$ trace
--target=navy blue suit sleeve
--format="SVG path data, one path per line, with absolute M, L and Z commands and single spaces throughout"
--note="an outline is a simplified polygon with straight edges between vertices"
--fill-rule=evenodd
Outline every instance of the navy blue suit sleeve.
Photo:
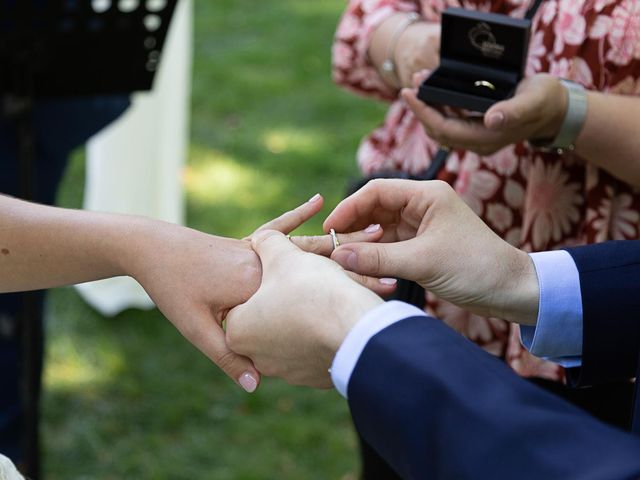
M 580 386 L 631 378 L 636 375 L 640 345 L 640 241 L 616 241 L 599 244 L 566 249 L 572 257 L 579 271 L 583 313 L 583 346 L 581 367 L 567 371 L 571 385 Z
M 439 321 L 431 318 L 417 317 L 401 321 L 381 331 L 368 342 L 353 371 L 348 388 L 349 403 L 356 427 L 365 440 L 405 479 L 473 478 L 510 479 L 624 479 L 640 477 L 640 439 L 601 423 L 575 407 L 518 377 L 502 362 L 483 351 Z

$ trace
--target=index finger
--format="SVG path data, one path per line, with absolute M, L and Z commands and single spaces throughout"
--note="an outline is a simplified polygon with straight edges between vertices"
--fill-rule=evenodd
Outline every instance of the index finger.
M 275 230 L 285 234 L 289 233 L 297 228 L 318 213 L 322 208 L 324 200 L 320 194 L 316 194 L 309 200 L 303 204 L 293 209 L 266 223 L 257 229 L 252 235 L 265 230 Z
M 403 89 L 402 96 L 406 103 L 431 136 L 442 144 L 459 148 L 470 149 L 480 146 L 502 143 L 505 136 L 503 131 L 488 130 L 482 123 L 461 119 L 445 117 L 435 109 L 425 104 L 417 98 L 415 90 Z
M 424 195 L 422 190 L 424 182 L 398 179 L 377 179 L 371 181 L 357 192 L 340 202 L 323 223 L 323 228 L 326 233 L 333 227 L 336 231 L 347 232 L 362 229 L 371 224 L 381 224 L 383 227 L 398 220 L 403 210 L 414 197 Z

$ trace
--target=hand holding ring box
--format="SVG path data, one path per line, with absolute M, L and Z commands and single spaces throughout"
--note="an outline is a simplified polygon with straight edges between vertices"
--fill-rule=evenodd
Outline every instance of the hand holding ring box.
M 513 96 L 517 86 L 524 74 L 530 37 L 531 23 L 530 19 L 518 19 L 499 14 L 472 11 L 459 8 L 448 8 L 442 15 L 441 46 L 440 66 L 420 85 L 418 97 L 424 102 L 431 105 L 441 105 L 484 113 L 495 103 Z

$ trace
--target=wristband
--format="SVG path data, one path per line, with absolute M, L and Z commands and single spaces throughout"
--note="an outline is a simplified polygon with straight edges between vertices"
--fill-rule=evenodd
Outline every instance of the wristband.
M 396 66 L 394 59 L 396 47 L 399 39 L 406 29 L 411 25 L 419 21 L 421 17 L 417 12 L 410 12 L 400 24 L 394 32 L 388 45 L 386 53 L 386 58 L 381 66 L 381 75 L 391 81 L 394 86 L 400 86 L 400 80 L 397 75 Z
M 560 81 L 567 91 L 567 109 L 561 126 L 555 138 L 551 140 L 547 139 L 530 139 L 528 143 L 539 150 L 561 154 L 575 149 L 575 142 L 583 127 L 586 117 L 588 104 L 586 92 L 583 86 L 575 82 L 564 79 L 560 79 Z

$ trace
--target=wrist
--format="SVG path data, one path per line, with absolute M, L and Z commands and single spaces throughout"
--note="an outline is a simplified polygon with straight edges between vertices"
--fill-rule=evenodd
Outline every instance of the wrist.
M 398 66 L 396 62 L 400 38 L 405 34 L 407 29 L 412 25 L 418 22 L 421 18 L 419 14 L 415 12 L 398 12 L 382 22 L 374 33 L 369 50 L 369 55 L 384 81 L 390 86 L 394 88 L 400 88 L 402 84 L 399 77 Z
M 556 88 L 560 88 L 562 92 L 550 97 L 555 100 L 545 102 L 550 107 L 555 114 L 545 116 L 548 127 L 542 129 L 536 137 L 528 141 L 535 148 L 560 154 L 574 150 L 576 140 L 582 130 L 587 114 L 587 98 L 585 89 L 582 85 L 568 80 L 560 79 L 555 79 Z
M 505 269 L 500 278 L 490 310 L 490 316 L 525 325 L 535 325 L 538 317 L 539 299 L 539 284 L 534 264 L 529 255 L 525 252 L 510 246 L 511 250 L 504 261 Z
M 547 139 L 550 141 L 556 137 L 562 126 L 568 107 L 568 93 L 566 88 L 557 77 L 551 77 L 550 80 L 552 83 L 550 89 L 550 93 L 549 97 L 552 101 L 548 101 L 544 104 L 549 108 L 545 116 L 543 114 L 542 123 L 539 130 L 535 135 L 536 138 L 543 139 Z
M 89 253 L 85 262 L 90 268 L 93 276 L 97 278 L 104 278 L 128 275 L 132 275 L 134 265 L 138 256 L 137 246 L 143 242 L 133 241 L 141 235 L 142 225 L 150 221 L 146 218 L 119 214 L 79 211 L 76 219 L 65 227 L 74 231 L 76 235 L 82 238 L 83 246 Z M 72 243 L 69 248 L 74 248 Z
M 153 252 L 158 252 L 158 247 L 162 247 L 164 243 L 161 237 L 165 237 L 163 225 L 174 225 L 143 217 L 122 215 L 114 221 L 114 226 L 106 255 L 110 259 L 112 268 L 120 275 L 129 276 L 140 282 L 149 262 L 153 262 Z
M 424 70 L 432 70 L 436 68 L 439 62 L 439 54 L 440 24 L 420 20 L 409 25 L 401 34 L 398 39 L 393 58 L 396 69 L 396 73 L 401 87 L 412 87 L 414 80 L 413 75 Z
M 384 303 L 380 297 L 363 287 L 355 285 L 353 289 L 342 289 L 340 298 L 334 302 L 336 316 L 331 335 L 326 338 L 325 346 L 330 354 L 331 361 L 344 341 L 344 340 L 354 327 L 369 311 Z

